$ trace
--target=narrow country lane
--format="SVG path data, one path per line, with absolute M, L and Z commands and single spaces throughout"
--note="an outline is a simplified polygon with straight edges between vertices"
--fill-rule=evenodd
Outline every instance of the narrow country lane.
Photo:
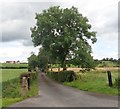
M 71 87 L 65 86 L 54 81 L 48 78 L 45 74 L 41 73 L 39 73 L 39 95 L 35 97 L 29 98 L 21 102 L 19 102 L 15 104 L 10 106 L 11 107 L 118 107 L 118 97 L 116 96 L 109 96 L 100 94 L 96 94 L 79 90 Z

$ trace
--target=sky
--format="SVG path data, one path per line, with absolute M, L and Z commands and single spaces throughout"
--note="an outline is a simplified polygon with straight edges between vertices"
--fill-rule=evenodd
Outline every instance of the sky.
M 15 60 L 15 61 L 19 60 L 23 62 L 27 62 L 27 58 L 30 56 L 31 52 L 35 52 L 35 54 L 38 54 L 39 50 L 40 47 L 34 47 L 32 42 L 31 40 L 31 36 L 30 27 L 34 26 L 36 22 L 35 17 L 35 13 L 41 13 L 43 9 L 47 9 L 52 6 L 59 6 L 62 8 L 69 8 L 73 6 L 77 7 L 80 13 L 81 13 L 89 19 L 89 22 L 92 26 L 92 30 L 97 32 L 96 37 L 97 37 L 97 41 L 93 46 L 92 44 L 92 49 L 93 53 L 92 54 L 94 58 L 95 59 L 112 58 L 110 57 L 117 59 L 118 57 L 118 1 L 120 0 L 0 0 L 0 52 L 0 62 L 10 61 L 11 60 Z

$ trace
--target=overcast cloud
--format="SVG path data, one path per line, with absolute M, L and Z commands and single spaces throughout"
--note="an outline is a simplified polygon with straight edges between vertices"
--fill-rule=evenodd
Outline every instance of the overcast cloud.
M 50 6 L 54 6 L 58 5 L 62 7 L 63 8 L 74 6 L 78 8 L 79 12 L 88 17 L 89 21 L 92 25 L 92 30 L 96 31 L 97 33 L 97 38 L 98 40 L 96 44 L 92 45 L 93 49 L 93 54 L 94 58 L 102 59 L 102 58 L 106 57 L 110 57 L 117 58 L 118 56 L 118 0 L 68 0 L 57 0 L 53 2 L 49 2 L 48 0 L 46 2 L 42 2 L 42 0 L 39 2 L 1 2 L 0 6 L 2 10 L 1 14 L 2 16 L 0 23 L 0 28 L 2 28 L 2 40 L 0 40 L 2 44 L 0 48 L 1 54 L 0 52 L 0 57 L 2 57 L 0 61 L 13 60 L 21 60 L 26 61 L 28 56 L 29 56 L 32 51 L 36 52 L 37 55 L 38 51 L 38 48 L 34 48 L 31 39 L 30 27 L 33 27 L 35 24 L 35 13 L 40 13 L 44 9 L 46 9 L 50 7 Z M 15 0 L 13 1 L 17 1 L 19 0 Z

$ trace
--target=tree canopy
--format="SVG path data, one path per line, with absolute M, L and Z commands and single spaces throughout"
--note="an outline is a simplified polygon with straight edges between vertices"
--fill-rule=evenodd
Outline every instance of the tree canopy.
M 73 62 L 73 64 L 81 64 L 81 66 L 86 67 L 92 67 L 91 65 L 93 61 L 93 57 L 91 55 L 92 51 L 91 46 L 89 43 L 89 41 L 90 39 L 93 44 L 97 41 L 96 36 L 96 32 L 90 30 L 92 26 L 89 23 L 88 19 L 81 14 L 79 13 L 77 8 L 73 7 L 69 9 L 68 8 L 64 9 L 59 7 L 60 6 L 55 6 L 53 7 L 48 8 L 50 9 L 45 10 L 44 9 L 42 13 L 37 13 L 35 18 L 37 21 L 36 25 L 32 28 L 31 29 L 32 34 L 31 35 L 34 46 L 38 46 L 40 45 L 47 51 L 51 52 L 52 56 L 59 60 L 65 71 L 66 67 L 66 61 L 71 62 Z
M 28 70 L 35 70 L 35 69 L 38 65 L 37 56 L 32 52 L 30 57 L 28 57 Z

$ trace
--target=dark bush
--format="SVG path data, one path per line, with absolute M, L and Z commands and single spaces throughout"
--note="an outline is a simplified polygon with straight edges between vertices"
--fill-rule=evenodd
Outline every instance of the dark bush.
M 66 82 L 64 81 L 69 82 L 73 81 L 76 77 L 75 73 L 72 71 L 62 71 L 58 72 L 47 72 L 47 75 L 51 78 L 57 81 L 62 82 Z
M 120 89 L 120 77 L 118 78 L 116 78 L 115 81 L 114 85 Z

